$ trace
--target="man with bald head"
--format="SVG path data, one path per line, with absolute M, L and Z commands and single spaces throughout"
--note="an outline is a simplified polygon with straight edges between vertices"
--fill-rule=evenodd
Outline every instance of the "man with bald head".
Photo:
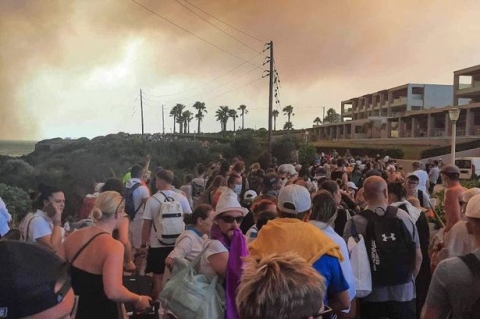
M 416 309 L 415 278 L 419 271 L 422 260 L 422 254 L 420 249 L 418 232 L 414 223 L 408 213 L 401 209 L 395 210 L 388 206 L 388 193 L 386 180 L 378 176 L 371 176 L 364 181 L 364 197 L 367 204 L 364 213 L 357 214 L 347 221 L 344 232 L 344 239 L 348 240 L 353 228 L 366 239 L 367 252 L 371 249 L 370 255 L 376 253 L 380 265 L 387 265 L 389 261 L 385 261 L 381 250 L 384 243 L 398 243 L 402 240 L 411 244 L 411 264 L 410 271 L 402 275 L 395 273 L 391 274 L 392 283 L 387 284 L 377 284 L 378 280 L 372 272 L 372 292 L 361 301 L 361 318 L 378 319 L 386 317 L 393 319 L 409 319 L 416 318 Z M 379 238 L 372 237 L 372 233 L 378 233 L 380 224 L 384 225 L 384 218 L 396 218 L 404 224 L 399 224 L 406 234 L 405 238 L 401 239 L 399 235 L 389 232 L 381 235 L 379 244 L 368 238 Z M 393 283 L 400 276 L 407 278 L 401 283 Z M 378 253 L 374 252 L 375 244 L 378 249 Z M 369 226 L 369 234 L 367 234 L 367 226 Z

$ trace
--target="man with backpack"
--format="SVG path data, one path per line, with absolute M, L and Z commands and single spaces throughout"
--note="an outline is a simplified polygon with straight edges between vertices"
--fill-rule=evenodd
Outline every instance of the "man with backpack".
M 142 184 L 141 179 L 145 169 L 139 165 L 134 165 L 131 170 L 131 179 L 126 183 L 125 198 L 125 211 L 130 219 L 130 224 L 129 228 L 132 238 L 132 245 L 135 250 L 135 256 L 139 256 L 139 252 L 141 243 L 141 236 L 143 219 L 142 218 L 144 211 L 145 204 L 150 195 L 148 188 Z M 141 271 L 143 267 L 143 258 L 135 258 L 134 261 L 137 269 Z
M 430 199 L 428 193 L 423 191 L 419 189 L 419 185 L 420 181 L 417 175 L 411 173 L 411 174 L 407 175 L 406 183 L 405 185 L 406 193 L 407 197 L 413 196 L 412 197 L 418 198 L 421 207 L 425 208 L 430 209 Z
M 468 319 L 479 318 L 480 312 L 480 195 L 476 195 L 468 201 L 465 214 L 467 221 L 466 227 L 469 234 L 473 235 L 475 239 L 475 249 L 472 253 L 462 256 L 447 259 L 439 263 L 434 272 L 424 308 L 422 312 L 422 318 L 427 319 L 453 318 Z
M 419 243 L 419 238 L 417 229 L 407 212 L 392 206 L 388 206 L 388 194 L 386 181 L 378 176 L 371 176 L 364 181 L 364 197 L 367 204 L 366 209 L 348 220 L 344 232 L 344 239 L 348 239 L 352 234 L 352 228 L 364 237 L 369 259 L 372 281 L 372 292 L 361 301 L 360 308 L 361 318 L 378 319 L 386 317 L 390 319 L 411 319 L 416 318 L 415 283 L 414 279 L 418 273 L 422 262 L 422 255 Z
M 149 243 L 145 273 L 153 272 L 153 284 L 152 299 L 157 299 L 159 294 L 162 289 L 162 283 L 165 266 L 165 260 L 174 247 L 177 238 L 185 230 L 184 215 L 193 213 L 186 197 L 172 190 L 172 184 L 174 180 L 174 173 L 169 170 L 161 170 L 156 175 L 156 185 L 158 192 L 148 199 L 143 216 L 143 220 L 141 250 L 143 254 L 147 252 L 147 243 Z

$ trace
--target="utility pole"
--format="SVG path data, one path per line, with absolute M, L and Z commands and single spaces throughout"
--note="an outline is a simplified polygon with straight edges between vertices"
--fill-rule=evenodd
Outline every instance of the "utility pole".
M 142 140 L 144 136 L 144 121 L 143 106 L 142 91 L 140 88 L 140 96 L 141 112 L 141 119 L 142 135 Z
M 273 95 L 274 73 L 274 66 L 273 45 L 273 41 L 270 41 L 269 46 L 270 51 L 270 55 L 269 82 L 269 98 L 268 121 L 268 151 L 271 158 L 272 152 L 272 133 L 273 101 Z
M 162 103 L 162 127 L 163 135 L 165 135 L 165 131 L 164 118 L 164 106 Z
M 324 124 L 325 118 L 325 106 L 323 106 L 323 115 L 322 124 Z

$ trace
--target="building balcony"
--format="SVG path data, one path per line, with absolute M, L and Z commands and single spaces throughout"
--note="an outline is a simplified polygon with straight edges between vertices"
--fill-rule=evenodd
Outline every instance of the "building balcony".
M 465 97 L 476 96 L 480 95 L 480 81 L 476 81 L 471 84 L 460 84 L 459 88 L 455 94 L 459 97 Z
M 407 97 L 399 97 L 401 98 L 394 99 L 391 104 L 391 107 L 406 105 L 407 103 Z
M 344 115 L 351 115 L 353 113 L 352 108 L 347 108 L 349 109 L 344 110 Z

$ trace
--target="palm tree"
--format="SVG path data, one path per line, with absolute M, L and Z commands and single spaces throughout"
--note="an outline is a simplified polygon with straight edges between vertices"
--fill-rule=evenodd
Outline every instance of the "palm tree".
M 232 118 L 233 120 L 233 126 L 234 130 L 233 130 L 235 133 L 236 129 L 236 118 L 238 118 L 237 111 L 234 109 L 229 109 L 228 114 L 228 116 Z
M 242 105 L 239 106 L 238 110 L 241 111 L 241 115 L 240 115 L 242 118 L 242 131 L 244 128 L 244 118 L 245 114 L 248 114 L 248 110 L 246 110 L 247 106 L 242 104 Z
M 335 123 L 339 123 L 341 120 L 340 114 L 338 114 L 333 108 L 329 108 L 331 109 L 327 110 L 327 113 L 324 119 L 324 124 L 328 123 L 332 124 Z
M 196 117 L 198 123 L 198 127 L 197 132 L 200 133 L 200 124 L 204 117 L 204 113 L 207 113 L 206 107 L 204 102 L 200 102 L 198 101 L 194 103 L 193 108 L 197 110 L 197 114 L 195 115 L 195 119 Z
M 320 125 L 322 122 L 320 118 L 318 117 L 316 117 L 313 122 L 315 125 Z
M 274 110 L 272 113 L 274 124 L 274 131 L 276 131 L 276 120 L 279 114 L 279 111 L 278 110 Z
M 187 133 L 188 131 L 188 135 L 190 132 L 190 123 L 193 119 L 193 114 L 191 111 L 187 110 L 182 113 L 182 117 L 184 121 L 184 133 Z
M 216 120 L 220 122 L 221 123 L 222 131 L 226 132 L 226 128 L 229 117 L 229 107 L 227 106 L 220 106 L 218 110 L 216 112 Z
M 293 125 L 292 122 L 288 121 L 284 124 L 284 125 L 283 129 L 285 130 L 289 130 L 293 129 Z
M 284 107 L 282 111 L 283 111 L 285 116 L 286 114 L 288 118 L 288 121 L 286 122 L 291 122 L 291 116 L 292 116 L 296 115 L 293 112 L 293 107 L 291 105 L 287 105 L 289 106 Z
M 183 109 L 185 108 L 185 105 L 180 104 L 176 104 L 171 110 L 169 114 L 170 117 L 173 117 L 174 122 L 173 131 L 175 134 L 176 132 L 176 123 L 180 123 L 178 120 L 179 117 L 181 117 Z M 180 131 L 181 133 L 181 130 Z
M 177 104 L 172 110 L 170 113 L 172 113 L 174 109 L 175 111 L 174 119 L 176 119 L 176 122 L 179 123 L 179 133 L 183 133 L 183 128 L 185 121 L 185 120 L 183 117 L 183 111 L 186 106 L 182 104 Z M 172 116 L 171 114 L 170 116 Z M 175 134 L 175 131 L 174 132 Z

